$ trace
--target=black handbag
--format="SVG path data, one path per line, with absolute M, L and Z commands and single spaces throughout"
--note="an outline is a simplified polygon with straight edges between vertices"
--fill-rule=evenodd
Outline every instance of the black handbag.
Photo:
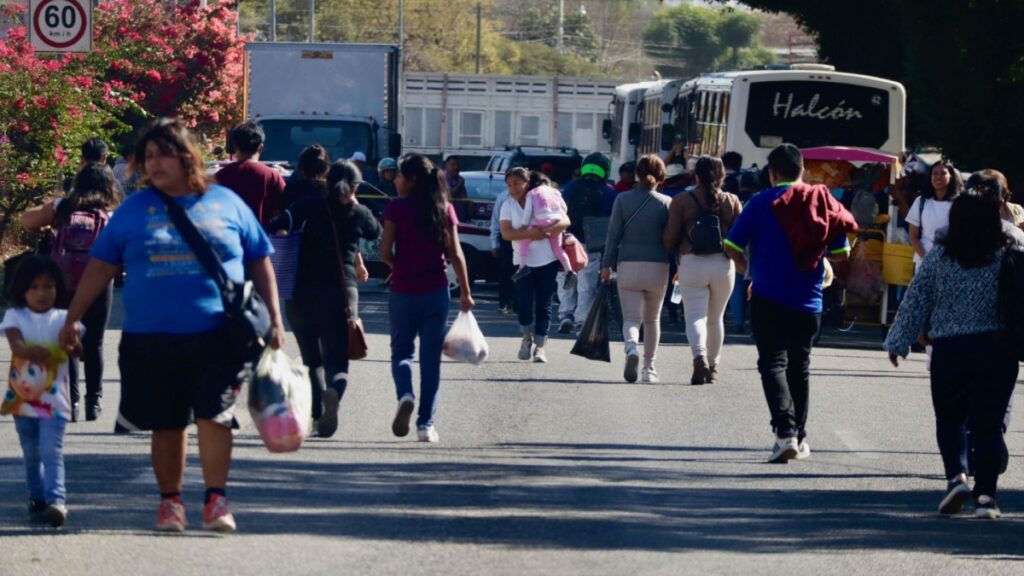
M 228 276 L 219 257 L 195 226 L 183 207 L 164 193 L 158 192 L 167 207 L 169 217 L 204 269 L 212 278 L 220 291 L 225 313 L 226 328 L 231 345 L 236 357 L 244 361 L 252 361 L 260 356 L 270 341 L 273 326 L 267 306 L 250 281 L 239 283 L 232 281 Z

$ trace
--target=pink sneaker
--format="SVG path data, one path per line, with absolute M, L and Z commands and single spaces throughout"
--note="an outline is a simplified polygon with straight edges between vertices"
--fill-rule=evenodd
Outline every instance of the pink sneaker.
M 183 532 L 186 527 L 186 520 L 185 509 L 180 500 L 172 498 L 163 498 L 160 502 L 156 527 L 156 531 L 167 532 Z
M 204 508 L 203 515 L 203 525 L 204 529 L 220 532 L 230 533 L 236 531 L 236 525 L 235 520 L 228 507 L 228 502 L 226 497 L 218 494 L 214 494 Z

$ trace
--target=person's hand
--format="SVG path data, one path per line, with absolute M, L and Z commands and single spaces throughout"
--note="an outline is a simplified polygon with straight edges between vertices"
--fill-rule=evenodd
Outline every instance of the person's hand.
M 465 312 L 470 312 L 474 308 L 475 304 L 474 300 L 468 292 L 463 291 L 460 297 L 460 311 Z
M 76 356 L 82 351 L 81 335 L 81 331 L 77 322 L 69 324 L 65 324 L 59 335 L 59 346 L 72 356 Z
M 677 268 L 677 270 L 674 276 L 673 275 L 672 283 L 674 284 L 678 284 L 679 282 L 679 271 Z
M 609 267 L 606 267 L 601 269 L 600 277 L 600 281 L 605 284 L 610 284 L 611 280 L 611 271 Z
M 50 358 L 50 352 L 47 348 L 40 346 L 30 346 L 25 348 L 19 356 L 23 357 L 24 359 L 34 363 L 41 364 L 45 363 Z
M 369 275 L 368 270 L 364 265 L 360 264 L 356 266 L 356 276 L 359 283 L 365 283 L 369 279 Z
M 533 228 L 528 231 L 530 240 L 545 240 L 549 235 L 542 229 L 537 229 Z
M 749 301 L 752 299 L 752 283 L 751 283 L 747 286 L 746 293 L 746 300 Z
M 498 258 L 499 256 L 499 250 L 497 249 L 493 249 L 489 252 L 491 252 L 491 254 L 494 258 Z
M 271 349 L 276 350 L 280 349 L 284 345 L 285 329 L 283 323 L 280 318 L 274 322 L 272 331 L 271 338 L 268 344 Z
M 896 354 L 892 353 L 889 353 L 889 360 L 891 364 L 895 367 L 899 367 L 899 358 Z

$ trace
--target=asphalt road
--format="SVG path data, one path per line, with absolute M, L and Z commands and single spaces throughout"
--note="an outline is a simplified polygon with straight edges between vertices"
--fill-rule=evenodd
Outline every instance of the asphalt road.
M 242 409 L 244 431 L 237 437 L 229 494 L 240 532 L 224 537 L 201 531 L 202 482 L 193 436 L 184 496 L 192 529 L 174 537 L 153 532 L 157 500 L 145 434 L 111 435 L 118 393 L 116 354 L 118 318 L 107 336 L 106 410 L 99 422 L 73 424 L 65 441 L 70 518 L 63 530 L 34 527 L 27 522 L 20 450 L 11 419 L 0 420 L 0 575 L 424 574 L 1024 574 L 1024 428 L 1018 415 L 1007 437 L 1012 457 L 999 497 L 1005 516 L 997 522 L 940 518 L 934 513 L 944 487 L 936 448 L 926 372 L 920 354 L 894 370 L 879 349 L 873 330 L 856 339 L 828 332 L 814 355 L 809 437 L 813 458 L 784 465 L 764 464 L 772 441 L 751 344 L 743 337 L 728 341 L 717 386 L 687 386 L 691 361 L 679 328 L 669 328 L 658 362 L 662 385 L 624 384 L 620 343 L 614 345 L 611 365 L 570 357 L 571 340 L 563 337 L 550 342 L 547 366 L 516 361 L 515 320 L 496 314 L 493 295 L 480 294 L 478 315 L 491 347 L 491 360 L 479 367 L 445 362 L 437 421 L 441 442 L 432 446 L 390 435 L 395 396 L 389 370 L 385 296 L 365 294 L 362 309 L 370 331 L 370 358 L 354 364 L 336 437 L 309 440 L 299 452 L 279 456 L 266 452 Z M 10 353 L 4 345 L 0 360 L 6 364 Z M 293 338 L 286 349 L 297 356 Z

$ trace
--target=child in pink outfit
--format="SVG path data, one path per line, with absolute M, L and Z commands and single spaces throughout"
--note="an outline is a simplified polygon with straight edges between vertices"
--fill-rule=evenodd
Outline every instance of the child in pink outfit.
M 533 229 L 547 228 L 558 223 L 567 213 L 567 207 L 559 191 L 549 185 L 541 185 L 529 191 L 526 198 L 523 215 L 523 222 Z M 563 234 L 559 233 L 548 237 L 552 252 L 559 261 L 567 275 L 565 285 L 574 284 L 575 273 L 571 269 L 569 259 L 562 246 Z M 524 239 L 519 241 L 519 253 L 520 267 L 513 276 L 513 280 L 517 280 L 529 274 L 529 270 L 525 265 L 530 249 L 531 240 Z

